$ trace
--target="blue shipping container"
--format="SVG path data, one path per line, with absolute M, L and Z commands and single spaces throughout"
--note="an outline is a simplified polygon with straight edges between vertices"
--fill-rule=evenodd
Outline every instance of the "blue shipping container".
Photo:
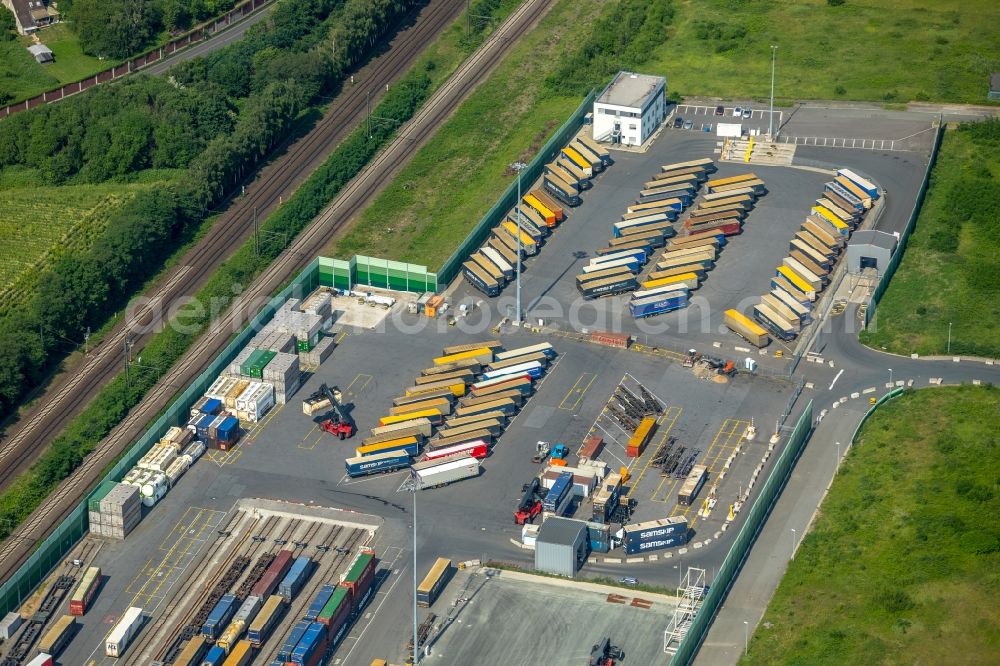
M 209 439 L 209 428 L 216 417 L 210 414 L 199 416 L 195 423 L 196 430 L 198 437 L 198 439 L 205 440 Z
M 623 545 L 624 552 L 628 555 L 639 554 L 684 545 L 687 541 L 687 536 L 686 535 L 675 535 L 653 540 L 627 543 Z
M 688 534 L 688 522 L 683 516 L 676 516 L 670 518 L 623 526 L 624 533 L 624 541 L 628 543 L 655 540 L 660 538 Z
M 593 538 L 590 542 L 590 550 L 593 552 L 602 553 L 606 553 L 610 551 L 610 543 L 607 541 L 593 540 Z
M 278 662 L 284 664 L 290 660 L 293 652 L 311 623 L 304 620 L 295 625 L 287 640 L 282 647 L 277 656 Z
M 327 627 L 320 623 L 312 623 L 308 627 L 299 643 L 293 651 L 291 661 L 296 664 L 307 664 L 315 653 L 321 646 L 326 636 Z
M 218 646 L 213 646 L 206 654 L 201 662 L 202 666 L 220 666 L 224 661 L 226 657 L 225 650 Z
M 398 455 L 381 457 L 376 460 L 369 460 L 370 457 L 358 458 L 350 458 L 345 460 L 345 465 L 348 476 L 356 477 L 383 471 L 390 471 L 406 467 L 410 464 L 410 455 L 406 452 L 391 452 Z
M 315 621 L 335 590 L 335 586 L 331 584 L 325 584 L 318 592 L 311 603 L 304 617 L 305 620 Z
M 566 493 L 570 491 L 573 483 L 573 473 L 567 472 L 560 475 L 549 490 L 543 503 L 543 508 L 547 511 L 552 512 L 556 510 L 560 502 Z
M 238 608 L 238 603 L 235 595 L 227 594 L 222 597 L 211 612 L 202 628 L 202 634 L 207 636 L 213 640 L 217 638 Z
M 278 587 L 278 593 L 285 597 L 289 602 L 295 596 L 308 577 L 311 570 L 311 560 L 305 556 L 299 556 L 293 563 L 287 574 Z
M 239 420 L 235 417 L 229 416 L 224 419 L 222 423 L 217 426 L 217 438 L 221 441 L 231 442 L 238 438 L 239 432 Z
M 208 415 L 218 415 L 223 409 L 223 404 L 219 399 L 213 398 L 205 398 L 201 405 L 198 406 L 198 410 L 201 414 Z

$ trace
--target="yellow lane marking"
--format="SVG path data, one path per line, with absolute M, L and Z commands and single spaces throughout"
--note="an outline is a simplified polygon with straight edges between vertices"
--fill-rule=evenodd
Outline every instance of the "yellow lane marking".
M 265 418 L 258 422 L 247 435 L 242 438 L 242 442 L 248 445 L 252 444 L 267 425 L 286 405 L 278 405 L 265 416 Z
M 373 376 L 363 373 L 359 373 L 352 381 L 344 391 L 344 395 L 356 395 L 364 391 L 372 380 L 374 379 Z M 360 386 L 355 386 L 360 383 Z
M 736 446 L 750 422 L 737 419 L 727 419 L 721 426 L 716 436 L 702 460 L 708 471 L 708 477 L 704 486 L 710 486 L 712 482 L 713 472 L 718 461 Z M 689 526 L 692 527 L 697 523 L 698 517 L 697 511 L 701 508 L 703 497 L 696 499 L 691 506 L 686 507 L 681 515 L 689 518 Z M 715 451 L 715 457 L 710 460 Z M 703 486 L 702 492 L 706 492 Z
M 658 419 L 658 436 L 655 442 L 650 442 L 646 449 L 645 453 L 647 460 L 636 478 L 629 482 L 629 489 L 625 496 L 630 497 L 632 493 L 638 486 L 655 457 L 656 451 L 666 442 L 669 435 L 683 411 L 683 408 L 677 407 L 668 407 Z M 641 459 L 641 455 L 640 458 L 635 458 L 630 466 L 630 470 Z
M 577 408 L 582 400 L 584 395 L 596 379 L 597 375 L 595 373 L 584 372 L 580 376 L 572 388 L 567 393 L 557 408 L 563 410 L 573 411 Z

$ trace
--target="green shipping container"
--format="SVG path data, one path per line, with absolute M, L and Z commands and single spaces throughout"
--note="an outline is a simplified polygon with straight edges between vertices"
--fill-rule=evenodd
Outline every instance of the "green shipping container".
M 256 350 L 250 356 L 241 366 L 241 374 L 253 378 L 262 378 L 263 371 L 267 364 L 276 356 L 276 352 L 268 350 Z
M 344 579 L 344 582 L 357 582 L 360 578 L 362 574 L 367 567 L 374 556 L 365 552 L 358 559 L 352 568 L 347 573 Z
M 336 615 L 342 604 L 348 603 L 348 594 L 350 594 L 350 589 L 342 586 L 337 586 L 333 594 L 318 616 L 317 620 L 321 622 L 329 619 Z
M 117 483 L 109 480 L 102 483 L 95 492 L 93 496 L 88 502 L 88 510 L 94 512 L 100 512 L 100 502 L 116 487 Z
M 297 340 L 298 351 L 303 352 L 309 352 L 313 348 L 313 344 L 312 344 L 307 340 Z

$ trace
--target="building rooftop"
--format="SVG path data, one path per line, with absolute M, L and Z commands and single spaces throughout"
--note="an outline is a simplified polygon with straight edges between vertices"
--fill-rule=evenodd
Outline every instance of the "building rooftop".
M 596 100 L 599 103 L 637 108 L 641 108 L 661 84 L 665 84 L 665 77 L 639 74 L 621 71 Z
M 586 522 L 566 518 L 552 517 L 544 521 L 539 529 L 537 539 L 542 542 L 547 543 L 552 543 L 570 546 L 574 545 L 581 530 L 586 530 Z
M 886 249 L 891 252 L 895 250 L 898 242 L 896 237 L 892 234 L 873 230 L 862 230 L 854 233 L 849 243 L 851 245 L 870 245 Z

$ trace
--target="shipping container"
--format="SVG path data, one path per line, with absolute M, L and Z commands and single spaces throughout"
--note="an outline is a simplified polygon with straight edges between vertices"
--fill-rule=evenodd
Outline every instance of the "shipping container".
M 374 550 L 364 547 L 357 554 L 345 573 L 341 575 L 340 585 L 349 588 L 352 594 L 352 603 L 354 611 L 362 608 L 365 603 L 375 576 L 377 561 Z
M 285 599 L 279 595 L 270 595 L 261 610 L 250 624 L 248 630 L 248 639 L 254 647 L 259 648 L 268 638 L 276 625 L 280 622 L 286 607 Z
M 411 466 L 419 489 L 428 489 L 446 485 L 453 482 L 477 476 L 480 472 L 480 464 L 478 459 L 468 455 L 461 455 L 452 460 L 452 457 L 420 463 Z
M 212 646 L 203 657 L 202 666 L 223 666 L 226 656 L 225 650 L 218 646 Z
M 685 506 L 691 506 L 694 500 L 707 478 L 707 468 L 703 465 L 694 465 L 682 485 L 678 495 L 678 504 Z
M 603 438 L 597 435 L 593 435 L 587 437 L 584 441 L 579 453 L 580 460 L 589 459 L 594 459 L 598 456 L 603 445 Z
M 145 620 L 142 609 L 137 607 L 129 607 L 109 633 L 105 641 L 105 654 L 110 657 L 121 657 L 134 637 L 141 629 Z
M 623 333 L 616 333 L 604 331 L 594 331 L 590 333 L 590 340 L 595 343 L 615 348 L 626 349 L 630 346 L 632 339 L 631 335 Z
M 197 634 L 185 643 L 183 648 L 177 657 L 172 663 L 172 666 L 201 666 L 202 662 L 202 658 L 208 650 L 210 645 L 202 635 Z
M 69 606 L 71 615 L 80 616 L 84 615 L 101 583 L 101 568 L 92 566 L 87 569 L 78 585 L 71 596 Z
M 42 635 L 36 647 L 39 653 L 49 654 L 53 657 L 57 657 L 73 637 L 77 627 L 76 617 L 72 615 L 63 615 L 58 618 Z M 113 655 L 108 656 L 118 656 L 117 654 Z
M 10 640 L 22 623 L 23 619 L 17 611 L 9 611 L 0 622 L 0 640 Z
M 500 294 L 502 288 L 502 284 L 485 272 L 479 265 L 472 261 L 467 261 L 462 264 L 463 271 L 463 275 L 468 282 L 481 292 L 490 297 L 494 297 Z
M 248 666 L 252 662 L 254 654 L 250 641 L 246 640 L 241 640 L 235 646 L 227 658 L 223 663 L 223 666 Z
M 331 583 L 322 586 L 313 598 L 304 615 L 303 619 L 311 621 L 316 621 L 320 613 L 326 605 L 333 593 L 336 586 Z
M 311 623 L 307 621 L 303 620 L 296 623 L 288 637 L 280 649 L 277 655 L 277 660 L 283 664 L 290 662 L 292 658 L 292 653 L 301 640 Z
M 312 573 L 313 567 L 313 562 L 308 556 L 300 556 L 295 559 L 290 567 L 288 572 L 278 587 L 278 592 L 286 601 L 290 602 L 295 596 Z
M 664 549 L 682 546 L 686 544 L 688 539 L 687 535 L 674 535 L 648 541 L 634 542 L 623 545 L 623 550 L 625 555 L 636 555 Z
M 233 594 L 226 594 L 218 601 L 208 617 L 201 630 L 202 634 L 213 640 L 217 639 L 232 617 L 238 609 L 239 605 L 238 599 Z
M 451 561 L 450 559 L 439 557 L 428 573 L 423 579 L 417 589 L 416 593 L 417 605 L 421 607 L 428 608 L 433 605 L 440 593 L 447 583 L 452 570 Z
M 763 348 L 769 344 L 770 339 L 765 330 L 756 323 L 734 309 L 729 309 L 724 312 L 724 322 L 727 327 L 738 335 L 746 340 L 753 345 L 759 348 Z
M 634 458 L 640 457 L 651 438 L 655 430 L 656 422 L 656 418 L 652 416 L 646 416 L 641 420 L 639 425 L 629 438 L 626 449 L 626 453 L 627 457 Z
M 337 631 L 350 614 L 352 609 L 352 592 L 350 587 L 337 584 L 330 598 L 319 613 L 317 621 L 326 626 L 332 642 Z
M 549 489 L 542 503 L 544 511 L 548 514 L 558 516 L 562 516 L 573 500 L 573 474 L 569 472 L 560 473 Z
M 26 666 L 53 666 L 54 663 L 52 655 L 44 653 L 40 653 L 26 663 Z
M 304 633 L 302 638 L 293 651 L 290 663 L 298 665 L 313 666 L 319 662 L 326 648 L 328 636 L 326 626 L 321 623 L 311 623 Z

